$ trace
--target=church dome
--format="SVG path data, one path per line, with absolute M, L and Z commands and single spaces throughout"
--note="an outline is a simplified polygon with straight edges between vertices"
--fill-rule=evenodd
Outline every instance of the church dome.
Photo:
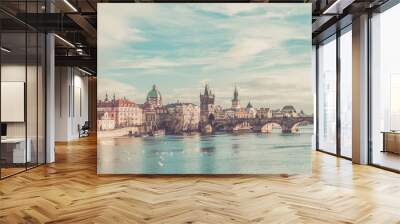
M 283 112 L 290 113 L 296 113 L 296 112 L 295 108 L 291 105 L 287 105 L 283 107 L 281 111 Z
M 152 89 L 148 92 L 147 97 L 148 101 L 150 99 L 161 100 L 161 94 L 159 90 L 157 89 L 156 85 L 153 85 Z

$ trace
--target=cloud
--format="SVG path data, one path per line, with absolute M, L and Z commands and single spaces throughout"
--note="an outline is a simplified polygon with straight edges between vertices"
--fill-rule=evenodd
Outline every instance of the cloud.
M 252 57 L 262 52 L 272 48 L 272 47 L 274 43 L 270 43 L 273 41 L 268 41 L 267 39 L 251 37 L 245 37 L 243 38 L 237 38 L 233 47 L 229 50 L 225 56 L 225 58 L 229 59 L 230 65 L 238 66 L 245 62 L 252 60 Z
M 124 84 L 130 86 L 118 86 L 118 90 L 126 89 L 125 94 L 129 94 L 137 101 L 141 103 L 146 96 L 138 91 L 147 92 L 146 86 L 155 83 L 160 86 L 165 103 L 180 101 L 199 103 L 199 92 L 207 82 L 216 94 L 216 102 L 229 107 L 233 92 L 234 84 L 238 83 L 240 98 L 243 105 L 250 101 L 256 106 L 270 106 L 277 108 L 287 104 L 293 104 L 298 108 L 312 111 L 311 72 L 311 46 L 308 50 L 307 45 L 311 44 L 310 25 L 299 22 L 310 17 L 310 8 L 303 5 L 279 4 L 255 4 L 112 4 L 112 8 L 99 12 L 99 80 L 104 77 L 110 80 L 120 80 L 117 85 Z M 102 34 L 103 17 L 112 22 L 105 23 L 108 33 Z M 107 41 L 100 40 L 104 34 Z M 101 12 L 108 14 L 106 18 Z
M 300 6 L 294 7 L 290 4 L 276 4 L 254 3 L 232 3 L 228 4 L 208 4 L 194 5 L 193 7 L 201 11 L 209 12 L 214 13 L 220 14 L 232 17 L 235 16 L 243 16 L 250 17 L 254 16 L 260 19 L 274 19 L 272 18 L 280 19 L 285 17 L 298 15 L 304 12 L 301 7 L 307 8 L 308 6 L 311 11 L 311 4 L 309 5 L 305 4 Z
M 107 48 L 114 55 L 117 50 L 111 47 L 121 46 L 125 52 L 128 46 L 134 46 L 162 35 L 166 38 L 160 46 L 158 57 L 143 58 L 143 53 L 147 50 L 131 49 L 126 54 L 131 58 L 113 62 L 110 66 L 115 66 L 127 68 L 156 69 L 160 67 L 177 67 L 193 65 L 209 65 L 213 68 L 216 61 L 220 61 L 220 66 L 227 68 L 235 68 L 251 60 L 256 56 L 274 47 L 275 48 L 292 36 L 303 37 L 304 30 L 286 24 L 284 19 L 274 22 L 267 20 L 278 15 L 283 18 L 305 10 L 294 10 L 292 6 L 280 4 L 279 7 L 260 4 L 188 4 L 173 8 L 173 4 L 148 6 L 144 4 L 137 4 L 133 9 L 131 5 L 118 4 L 117 10 L 114 5 L 104 4 L 111 7 L 103 10 L 100 6 L 99 17 L 99 49 L 107 55 Z M 227 43 L 219 42 L 214 44 L 220 45 L 225 44 L 230 45 L 230 49 L 223 51 L 216 51 L 209 45 L 203 45 L 203 51 L 199 50 L 192 52 L 195 46 L 200 45 L 206 40 L 212 40 L 216 36 L 225 36 L 221 38 Z M 228 22 L 218 22 L 206 16 L 197 14 L 193 9 L 223 13 L 232 16 Z M 177 35 L 185 30 L 189 31 L 204 30 L 211 30 L 207 35 Z M 244 12 L 251 12 L 260 9 L 265 12 L 249 18 L 233 17 Z M 185 43 L 180 49 L 165 49 L 165 43 Z M 179 52 L 182 57 L 169 57 L 161 52 Z M 142 25 L 144 20 L 146 25 L 153 24 L 144 31 Z M 170 15 L 173 14 L 185 18 L 177 22 L 176 17 Z M 181 58 L 186 54 L 191 54 L 190 58 Z M 106 61 L 100 53 L 100 59 L 102 63 Z M 197 21 L 202 21 L 200 27 Z M 147 33 L 146 39 L 142 33 Z M 158 44 L 153 39 L 154 45 Z M 266 22 L 260 22 L 265 18 Z M 164 27 L 169 29 L 163 31 Z M 195 32 L 191 34 L 199 34 Z
M 155 69 L 168 67 L 172 67 L 181 65 L 181 63 L 178 63 L 174 61 L 161 58 L 147 58 L 137 59 L 137 58 L 133 60 L 124 60 L 118 61 L 112 66 L 117 66 L 120 68 L 141 69 Z
M 253 102 L 256 105 L 263 105 L 267 104 L 272 106 L 274 108 L 278 108 L 288 104 L 296 105 L 297 109 L 302 109 L 308 112 L 312 112 L 313 108 L 312 77 L 310 73 L 310 69 L 306 67 L 298 67 L 295 74 L 292 69 L 284 69 L 280 71 L 272 72 L 268 75 L 264 74 L 255 74 L 250 77 L 245 77 L 239 80 L 238 79 L 239 90 L 239 94 L 246 99 Z
M 242 13 L 254 11 L 255 9 L 259 9 L 259 7 L 255 4 L 241 4 L 243 3 L 238 4 L 234 4 L 230 3 L 232 4 L 201 4 L 201 6 L 196 8 L 203 11 L 204 11 L 223 14 L 229 16 L 233 16 Z
M 304 40 L 309 40 L 310 36 L 305 32 L 304 28 L 295 26 L 289 23 L 289 25 L 282 21 L 273 23 L 273 22 L 258 23 L 254 24 L 256 22 L 262 20 L 262 18 L 258 18 L 254 18 L 243 21 L 239 19 L 239 22 L 225 23 L 217 25 L 229 30 L 233 33 L 233 37 L 231 41 L 232 45 L 230 49 L 224 54 L 220 56 L 223 60 L 222 60 L 224 67 L 236 68 L 247 62 L 254 60 L 254 58 L 264 54 L 268 54 L 270 50 L 274 50 L 281 55 L 287 53 L 287 49 L 288 45 L 286 43 L 291 37 L 295 36 L 299 39 Z M 277 57 L 271 57 L 270 60 L 275 61 Z
M 127 20 L 117 17 L 117 19 L 111 16 L 112 15 L 105 14 L 105 16 L 99 17 L 99 22 L 103 25 L 98 30 L 98 44 L 102 47 L 101 50 L 110 49 L 115 49 L 125 45 L 126 43 L 141 42 L 146 40 L 141 34 L 140 30 L 133 28 L 128 25 Z
M 125 97 L 131 100 L 139 98 L 145 99 L 145 95 L 141 92 L 137 90 L 134 86 L 120 82 L 115 80 L 104 78 L 99 78 L 97 79 L 98 85 L 98 99 L 104 99 L 107 93 L 109 97 L 111 97 L 115 94 L 116 97 L 119 98 Z M 137 102 L 135 103 L 139 103 L 141 102 Z
M 143 7 L 142 3 L 134 6 L 141 9 L 133 14 L 131 9 L 124 4 L 115 4 L 99 3 L 98 6 L 98 43 L 100 50 L 118 50 L 118 48 L 127 46 L 127 44 L 131 44 L 136 42 L 140 42 L 147 41 L 140 29 L 131 26 L 130 21 L 136 16 L 140 16 L 149 15 L 152 11 L 152 7 Z
M 199 65 L 209 65 L 214 64 L 218 57 L 219 56 L 212 56 L 192 58 L 172 58 L 154 57 L 150 58 L 142 57 L 135 57 L 137 56 L 131 58 L 111 61 L 106 61 L 101 64 L 102 69 L 110 69 L 114 68 L 123 69 L 140 69 L 154 71 L 158 71 L 161 69 L 184 67 Z

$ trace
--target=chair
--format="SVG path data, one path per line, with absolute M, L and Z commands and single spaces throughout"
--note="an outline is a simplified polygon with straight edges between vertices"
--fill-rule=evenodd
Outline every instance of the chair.
M 79 132 L 79 138 L 84 137 L 90 136 L 89 135 L 90 125 L 89 121 L 85 121 L 84 125 L 81 128 L 79 124 L 78 126 Z

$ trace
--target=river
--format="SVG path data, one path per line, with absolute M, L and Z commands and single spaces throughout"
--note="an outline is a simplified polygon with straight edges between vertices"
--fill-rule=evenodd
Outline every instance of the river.
M 184 136 L 175 136 L 171 135 L 139 138 L 130 137 L 108 138 L 98 138 L 98 174 L 105 174 L 284 174 L 302 174 L 311 172 L 311 146 L 313 126 L 300 127 L 300 133 L 294 134 L 281 134 L 279 128 L 268 134 L 257 133 L 235 134 L 219 134 L 207 136 L 196 135 Z

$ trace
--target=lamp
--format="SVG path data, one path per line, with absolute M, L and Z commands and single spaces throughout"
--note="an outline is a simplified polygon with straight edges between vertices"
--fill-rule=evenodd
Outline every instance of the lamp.
M 93 74 L 79 67 L 78 66 L 78 70 L 90 76 L 94 75 Z
M 1 51 L 3 51 L 7 53 L 10 53 L 12 51 L 4 47 L 1 47 L 1 49 L 0 47 Z
M 78 11 L 68 0 L 64 0 L 64 3 L 68 5 L 74 12 L 78 12 Z
M 53 35 L 58 38 L 58 39 L 62 41 L 73 48 L 75 48 L 75 45 L 68 41 L 62 37 L 56 34 Z

